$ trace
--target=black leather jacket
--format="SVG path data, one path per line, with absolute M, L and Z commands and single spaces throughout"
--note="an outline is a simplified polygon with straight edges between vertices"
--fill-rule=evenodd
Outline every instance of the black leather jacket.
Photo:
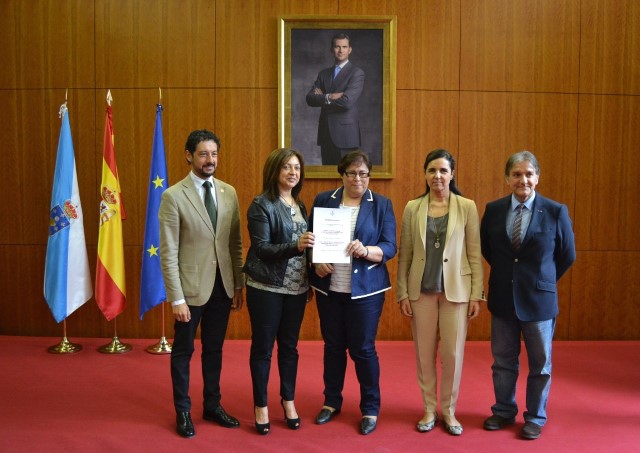
M 243 269 L 244 272 L 257 282 L 274 285 L 282 285 L 289 258 L 304 254 L 298 250 L 297 241 L 291 241 L 294 223 L 288 207 L 278 200 L 272 201 L 262 193 L 254 199 L 247 212 L 248 227 L 251 243 Z M 305 206 L 301 201 L 299 205 L 303 217 L 308 225 L 308 218 Z

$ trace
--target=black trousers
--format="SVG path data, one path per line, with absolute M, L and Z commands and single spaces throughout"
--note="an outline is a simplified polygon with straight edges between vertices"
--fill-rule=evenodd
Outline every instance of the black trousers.
M 220 378 L 222 366 L 222 350 L 228 323 L 232 300 L 227 295 L 220 275 L 218 270 L 213 291 L 207 303 L 201 306 L 189 306 L 191 313 L 191 320 L 187 322 L 175 321 L 174 326 L 175 335 L 171 355 L 171 373 L 173 388 L 173 396 L 176 412 L 191 411 L 191 400 L 189 396 L 190 362 L 194 349 L 194 342 L 198 325 L 201 324 L 202 363 L 204 410 L 211 411 L 218 407 L 221 399 L 220 386 Z
M 247 305 L 251 321 L 252 339 L 250 354 L 250 365 L 253 387 L 254 406 L 262 407 L 267 406 L 267 391 L 271 362 L 272 352 L 276 339 L 278 344 L 278 367 L 280 378 L 280 397 L 287 401 L 294 400 L 299 356 L 297 348 L 298 340 L 307 300 L 307 293 L 296 295 L 280 294 L 247 286 Z
M 330 139 L 327 139 L 326 142 L 321 145 L 321 155 L 322 165 L 335 165 L 339 164 L 343 156 L 350 152 L 359 148 L 341 148 L 337 147 L 332 143 Z

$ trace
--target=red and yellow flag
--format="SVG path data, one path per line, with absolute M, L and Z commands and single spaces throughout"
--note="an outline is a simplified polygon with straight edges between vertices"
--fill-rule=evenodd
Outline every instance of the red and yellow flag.
M 98 306 L 109 321 L 125 310 L 126 298 L 122 221 L 126 218 L 123 205 L 115 157 L 112 112 L 112 108 L 109 101 L 106 111 L 102 172 L 99 229 L 98 250 L 96 274 L 95 296 Z

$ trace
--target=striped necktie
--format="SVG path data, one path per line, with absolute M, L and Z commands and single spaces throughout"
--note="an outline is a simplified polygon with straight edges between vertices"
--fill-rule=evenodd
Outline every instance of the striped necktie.
M 513 248 L 516 252 L 519 251 L 521 244 L 521 229 L 524 204 L 519 204 L 516 209 L 516 214 L 514 220 L 512 235 L 512 244 Z

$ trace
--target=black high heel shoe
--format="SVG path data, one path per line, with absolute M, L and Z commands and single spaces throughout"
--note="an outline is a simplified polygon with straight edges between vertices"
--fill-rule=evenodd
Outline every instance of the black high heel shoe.
M 300 428 L 301 422 L 300 417 L 293 419 L 295 418 L 288 418 L 286 412 L 284 405 L 284 400 L 285 399 L 281 398 L 281 405 L 283 409 L 284 415 L 288 429 L 297 430 Z
M 270 422 L 265 423 L 261 424 L 256 421 L 255 422 L 256 431 L 261 435 L 267 435 L 270 431 Z M 254 417 L 255 415 L 256 407 L 254 407 Z

